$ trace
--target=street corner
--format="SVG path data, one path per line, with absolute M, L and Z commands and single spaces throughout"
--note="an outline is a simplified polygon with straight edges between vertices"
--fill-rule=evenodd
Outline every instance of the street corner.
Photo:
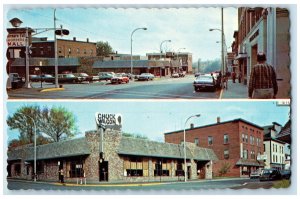
M 66 89 L 64 88 L 45 88 L 47 89 L 43 89 L 38 92 L 47 92 L 58 91 L 62 91 Z

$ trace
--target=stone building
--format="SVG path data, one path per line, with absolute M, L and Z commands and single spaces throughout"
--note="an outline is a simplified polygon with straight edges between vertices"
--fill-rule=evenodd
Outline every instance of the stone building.
M 264 137 L 263 128 L 257 125 L 242 119 L 236 119 L 229 121 L 221 122 L 219 117 L 217 118 L 217 122 L 213 124 L 198 127 L 190 126 L 192 127 L 186 130 L 186 140 L 189 142 L 194 142 L 197 146 L 212 149 L 216 154 L 219 160 L 213 165 L 213 172 L 214 176 L 243 177 L 249 176 L 250 172 L 264 166 L 264 163 L 258 160 L 263 153 L 263 139 Z M 180 144 L 183 140 L 183 129 L 178 131 L 165 133 L 165 142 Z
M 65 181 L 74 182 L 81 178 L 85 178 L 89 182 L 109 181 L 110 182 L 139 182 L 162 181 L 175 181 L 184 179 L 184 160 L 183 145 L 167 143 L 163 143 L 141 139 L 122 136 L 121 131 L 111 130 L 107 129 L 104 133 L 103 140 L 103 154 L 100 153 L 100 134 L 94 131 L 86 132 L 85 137 L 66 141 L 37 146 L 37 180 L 58 181 L 58 170 L 63 169 Z M 212 168 L 217 158 L 213 150 L 199 147 L 192 143 L 188 143 L 186 156 L 187 158 L 187 174 L 188 179 L 212 179 Z M 33 173 L 34 157 L 33 159 L 34 149 L 31 145 L 27 145 L 8 151 L 8 164 L 7 169 L 9 178 L 32 179 Z

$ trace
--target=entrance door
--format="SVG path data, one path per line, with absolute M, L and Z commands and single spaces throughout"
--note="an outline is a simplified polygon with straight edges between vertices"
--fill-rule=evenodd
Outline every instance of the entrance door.
M 188 179 L 191 179 L 191 166 L 187 166 L 187 171 Z
M 103 161 L 103 162 L 99 164 L 99 175 L 100 173 L 99 177 L 99 181 L 108 181 L 108 161 Z

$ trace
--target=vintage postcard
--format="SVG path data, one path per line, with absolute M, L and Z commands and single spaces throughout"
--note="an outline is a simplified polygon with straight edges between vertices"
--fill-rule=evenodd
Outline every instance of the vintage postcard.
M 296 168 L 294 163 L 296 144 L 292 139 L 296 125 L 292 109 L 291 99 L 296 92 L 292 84 L 296 77 L 293 72 L 296 67 L 295 41 L 296 37 L 296 9 L 291 6 L 263 5 L 248 6 L 198 5 L 188 7 L 164 6 L 101 6 L 5 5 L 4 10 L 4 47 L 6 54 L 4 105 L 3 143 L 4 147 L 4 194 L 40 194 L 42 190 L 50 194 L 64 193 L 69 194 L 88 193 L 99 194 L 224 194 L 224 190 L 234 194 L 262 194 L 296 194 Z

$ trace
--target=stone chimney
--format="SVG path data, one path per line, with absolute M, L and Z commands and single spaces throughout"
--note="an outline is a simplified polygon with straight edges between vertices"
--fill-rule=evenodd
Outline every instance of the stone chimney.
M 76 37 L 73 37 L 73 41 L 76 41 Z
M 193 129 L 194 128 L 194 124 L 192 122 L 190 125 L 190 129 Z
M 217 117 L 217 123 L 220 123 L 221 122 L 221 118 L 219 117 Z
M 87 41 L 88 44 L 89 42 L 89 38 L 88 37 L 86 41 Z

